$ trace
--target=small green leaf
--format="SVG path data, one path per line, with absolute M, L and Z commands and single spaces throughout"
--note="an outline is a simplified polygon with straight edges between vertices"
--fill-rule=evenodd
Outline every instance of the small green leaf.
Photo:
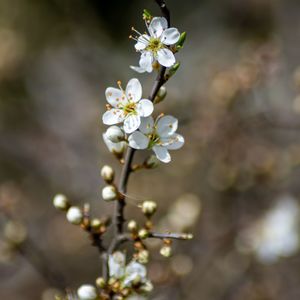
M 183 48 L 184 43 L 186 39 L 186 34 L 187 36 L 186 32 L 182 32 L 184 33 L 181 33 L 180 37 L 176 45 L 176 49 L 178 50 L 182 48 Z

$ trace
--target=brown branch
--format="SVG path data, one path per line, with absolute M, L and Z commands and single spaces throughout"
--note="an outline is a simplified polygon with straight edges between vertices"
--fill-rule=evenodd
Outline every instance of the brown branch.
M 115 232 L 115 236 L 110 245 L 107 255 L 103 255 L 103 276 L 107 281 L 109 276 L 108 263 L 108 256 L 123 242 L 127 240 L 124 237 L 124 221 L 125 223 L 124 211 L 126 204 L 126 196 L 121 196 L 116 202 L 115 213 L 114 218 Z M 125 157 L 124 164 L 122 169 L 120 178 L 118 186 L 119 193 L 122 195 L 126 195 L 128 182 L 130 175 L 132 171 L 132 164 L 134 157 L 135 149 L 128 147 Z M 149 99 L 153 102 L 160 88 L 166 81 L 165 77 L 166 69 L 165 67 L 161 66 L 159 72 L 157 76 L 150 94 Z M 164 0 L 154 0 L 159 6 L 161 10 L 162 15 L 166 18 L 168 23 L 168 27 L 170 27 L 170 14 Z
M 150 238 L 167 239 L 172 239 L 185 240 L 189 240 L 193 238 L 194 237 L 190 234 L 184 233 L 162 233 L 150 232 L 148 237 Z

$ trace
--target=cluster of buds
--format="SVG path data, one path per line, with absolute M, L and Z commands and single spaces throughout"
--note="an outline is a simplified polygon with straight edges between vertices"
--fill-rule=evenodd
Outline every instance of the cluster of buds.
M 80 225 L 80 227 L 94 236 L 101 237 L 102 234 L 106 232 L 108 227 L 110 223 L 110 218 L 106 217 L 98 218 L 92 218 L 90 215 L 90 206 L 86 203 L 83 208 L 76 206 L 71 205 L 71 204 L 66 196 L 62 194 L 57 194 L 53 199 L 53 205 L 58 209 L 66 213 L 66 218 L 68 222 L 74 225 Z

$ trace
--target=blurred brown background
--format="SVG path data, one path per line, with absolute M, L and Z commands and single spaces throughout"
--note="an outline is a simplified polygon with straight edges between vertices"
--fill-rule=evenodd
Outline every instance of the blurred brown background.
M 188 37 L 185 48 L 177 55 L 183 66 L 167 85 L 169 98 L 155 108 L 157 113 L 164 112 L 176 115 L 180 122 L 179 132 L 185 136 L 186 144 L 181 150 L 172 152 L 172 163 L 154 170 L 132 175 L 129 188 L 130 202 L 127 209 L 128 215 L 140 217 L 136 199 L 153 199 L 159 203 L 159 211 L 155 219 L 159 230 L 192 231 L 196 238 L 190 242 L 179 242 L 174 244 L 175 255 L 168 261 L 159 256 L 159 245 L 152 245 L 152 262 L 148 269 L 156 288 L 150 299 L 221 300 L 300 300 L 299 211 L 300 109 L 300 2 L 296 0 L 204 0 L 200 1 L 186 0 L 182 1 L 168 1 L 173 23 L 180 31 L 187 31 Z M 112 212 L 112 205 L 103 203 L 100 198 L 102 183 L 99 173 L 100 165 L 110 164 L 118 169 L 118 164 L 108 152 L 102 140 L 102 133 L 106 128 L 100 123 L 105 107 L 104 89 L 120 80 L 125 83 L 136 75 L 128 66 L 137 64 L 138 57 L 128 36 L 131 26 L 144 30 L 141 14 L 143 7 L 156 14 L 160 13 L 153 1 L 55 0 L 0 0 L 0 199 L 2 208 L 9 211 L 10 216 L 25 225 L 34 246 L 41 250 L 47 265 L 62 277 L 67 287 L 76 288 L 83 283 L 93 283 L 100 271 L 97 251 L 91 247 L 86 235 L 76 227 L 66 222 L 64 215 L 53 208 L 52 199 L 57 192 L 66 194 L 74 203 L 81 205 L 86 201 L 90 202 L 95 216 Z M 2 216 L 0 220 L 0 298 L 10 300 L 51 299 L 52 282 L 43 279 L 24 255 L 15 254 L 7 245 L 8 219 Z M 153 74 L 139 76 L 147 96 L 154 78 Z

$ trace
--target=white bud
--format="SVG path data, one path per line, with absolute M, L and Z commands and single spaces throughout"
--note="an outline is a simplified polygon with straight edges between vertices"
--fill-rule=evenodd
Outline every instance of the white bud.
M 82 285 L 77 291 L 78 296 L 80 300 L 93 300 L 97 299 L 97 291 L 95 287 L 91 285 L 85 284 L 87 285 Z
M 142 250 L 138 252 L 137 257 L 138 262 L 142 264 L 147 264 L 149 260 L 149 251 L 145 250 Z
M 3 232 L 6 239 L 10 241 L 11 243 L 16 244 L 20 244 L 25 241 L 25 240 L 27 236 L 27 231 L 24 225 L 18 222 L 12 221 L 7 222 L 4 227 L 4 232 Z
M 103 139 L 108 149 L 111 153 L 113 153 L 118 156 L 121 156 L 125 150 L 127 146 L 127 143 L 124 141 L 116 143 L 114 143 L 108 138 L 106 133 L 103 134 Z
M 68 221 L 73 224 L 75 225 L 79 225 L 82 221 L 83 215 L 82 210 L 78 207 L 73 206 L 69 208 L 66 215 Z
M 62 210 L 66 210 L 69 206 L 69 202 L 65 195 L 61 194 L 57 194 L 54 198 L 53 200 L 53 204 L 55 208 Z
M 111 166 L 106 165 L 102 167 L 101 172 L 101 176 L 105 181 L 109 183 L 113 181 L 114 177 L 114 171 Z
M 106 133 L 105 133 L 107 137 L 111 142 L 116 143 L 120 142 L 124 140 L 124 133 L 120 127 L 116 126 L 110 126 L 106 131 Z
M 153 290 L 153 283 L 152 285 L 151 281 L 147 280 L 140 288 L 143 292 L 148 293 L 152 292 Z
M 112 185 L 109 185 L 105 187 L 102 190 L 102 198 L 106 201 L 111 201 L 116 200 L 117 196 L 117 192 L 116 188 Z
M 172 254 L 172 248 L 170 246 L 167 245 L 163 246 L 160 250 L 160 254 L 165 257 L 170 257 Z
M 155 213 L 157 208 L 157 204 L 153 201 L 144 201 L 142 205 L 142 211 L 145 215 L 150 216 L 151 216 Z

